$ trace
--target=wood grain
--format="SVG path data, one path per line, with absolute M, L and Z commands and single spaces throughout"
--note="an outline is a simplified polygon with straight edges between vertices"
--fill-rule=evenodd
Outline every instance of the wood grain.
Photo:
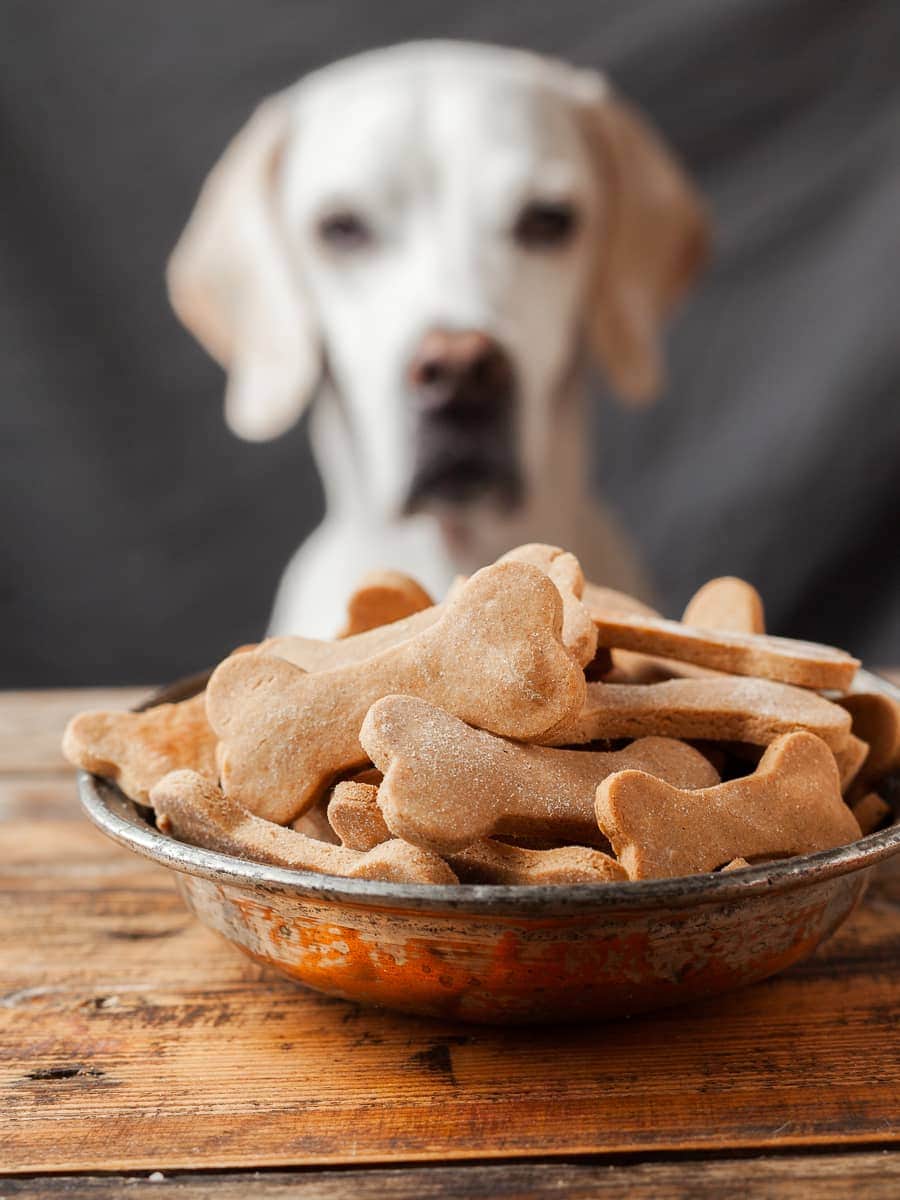
M 900 1191 L 900 1156 L 883 1152 L 832 1154 L 708 1161 L 678 1161 L 605 1165 L 589 1163 L 511 1163 L 368 1170 L 343 1170 L 256 1174 L 166 1175 L 157 1188 L 139 1178 L 65 1177 L 0 1181 L 0 1200 L 105 1200 L 158 1194 L 171 1200 L 288 1200 L 437 1200 L 442 1197 L 457 1200 L 526 1200 L 530 1197 L 562 1197 L 566 1200 L 591 1200 L 595 1197 L 626 1200 L 719 1200 L 727 1196 L 777 1197 L 781 1200 L 844 1200 L 852 1194 L 870 1200 L 894 1200 Z

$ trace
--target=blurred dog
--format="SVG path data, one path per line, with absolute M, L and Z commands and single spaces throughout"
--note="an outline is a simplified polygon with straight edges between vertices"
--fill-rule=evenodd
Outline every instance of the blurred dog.
M 274 438 L 294 423 L 316 390 L 310 429 L 326 492 L 327 516 L 286 568 L 272 618 L 272 631 L 333 636 L 353 583 L 366 568 L 389 566 L 410 572 L 440 596 L 457 573 L 469 573 L 517 543 L 543 540 L 575 551 L 590 578 L 631 592 L 646 591 L 636 556 L 610 514 L 589 495 L 584 376 L 589 348 L 597 355 L 618 395 L 636 403 L 655 397 L 663 380 L 660 340 L 664 318 L 704 262 L 708 228 L 703 205 L 680 167 L 638 113 L 613 95 L 602 76 L 521 51 L 434 41 L 363 54 L 317 72 L 262 104 L 213 169 L 168 266 L 169 295 L 180 318 L 227 371 L 226 418 L 234 432 L 250 440 Z

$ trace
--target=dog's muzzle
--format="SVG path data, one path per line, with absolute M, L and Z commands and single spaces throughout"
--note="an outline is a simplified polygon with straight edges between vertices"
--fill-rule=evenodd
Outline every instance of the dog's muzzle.
M 524 487 L 517 454 L 515 380 L 510 357 L 497 341 L 480 331 L 433 330 L 423 338 L 407 373 L 413 409 L 414 472 L 403 510 L 409 514 L 433 507 L 460 506 L 487 499 L 504 508 L 513 508 L 520 502 Z

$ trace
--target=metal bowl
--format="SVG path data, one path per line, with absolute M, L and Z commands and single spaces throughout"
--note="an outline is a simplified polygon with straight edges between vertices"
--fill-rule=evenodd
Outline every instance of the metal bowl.
M 78 783 L 82 806 L 90 819 L 113 840 L 173 870 L 185 904 L 202 921 L 252 957 L 313 988 L 342 998 L 422 1015 L 490 1023 L 597 1020 L 643 1012 L 738 988 L 776 973 L 808 955 L 846 919 L 861 898 L 873 868 L 900 850 L 900 825 L 896 824 L 845 847 L 726 874 L 706 874 L 659 881 L 561 886 L 421 885 L 354 880 L 261 865 L 184 844 L 155 830 L 150 811 L 124 797 L 115 786 L 82 771 Z M 183 699 L 203 687 L 207 676 L 197 676 L 156 694 L 147 705 Z M 900 691 L 868 672 L 859 672 L 857 690 L 880 690 L 900 700 Z

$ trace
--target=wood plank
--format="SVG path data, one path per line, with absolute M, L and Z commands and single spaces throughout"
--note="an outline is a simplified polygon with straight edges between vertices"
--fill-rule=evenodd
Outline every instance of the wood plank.
M 564 1163 L 508 1163 L 368 1170 L 341 1170 L 256 1174 L 164 1175 L 159 1193 L 173 1200 L 316 1200 L 524 1200 L 559 1196 L 569 1200 L 590 1200 L 599 1196 L 614 1200 L 719 1200 L 725 1196 L 777 1197 L 781 1200 L 843 1200 L 854 1194 L 870 1200 L 894 1200 L 900 1192 L 900 1153 L 886 1151 L 827 1155 L 793 1155 L 732 1160 L 651 1162 L 630 1164 Z M 79 1177 L 8 1179 L 0 1182 L 1 1200 L 105 1200 L 147 1193 L 141 1178 Z
M 6 816 L 0 837 L 0 1172 L 184 1169 L 637 1153 L 888 1143 L 900 1139 L 900 1067 L 895 1023 L 900 1004 L 900 861 L 885 865 L 865 903 L 822 953 L 776 980 L 684 1010 L 600 1026 L 549 1030 L 499 1030 L 427 1021 L 371 1011 L 306 992 L 249 961 L 186 915 L 168 873 L 107 843 L 76 812 L 71 778 L 7 781 Z M 15 800 L 16 786 L 31 789 L 26 803 Z
M 150 686 L 136 687 L 7 692 L 0 693 L 0 772 L 22 772 L 60 770 L 73 770 L 60 753 L 60 743 L 65 726 L 70 718 L 82 709 L 127 709 L 145 698 L 154 689 Z

